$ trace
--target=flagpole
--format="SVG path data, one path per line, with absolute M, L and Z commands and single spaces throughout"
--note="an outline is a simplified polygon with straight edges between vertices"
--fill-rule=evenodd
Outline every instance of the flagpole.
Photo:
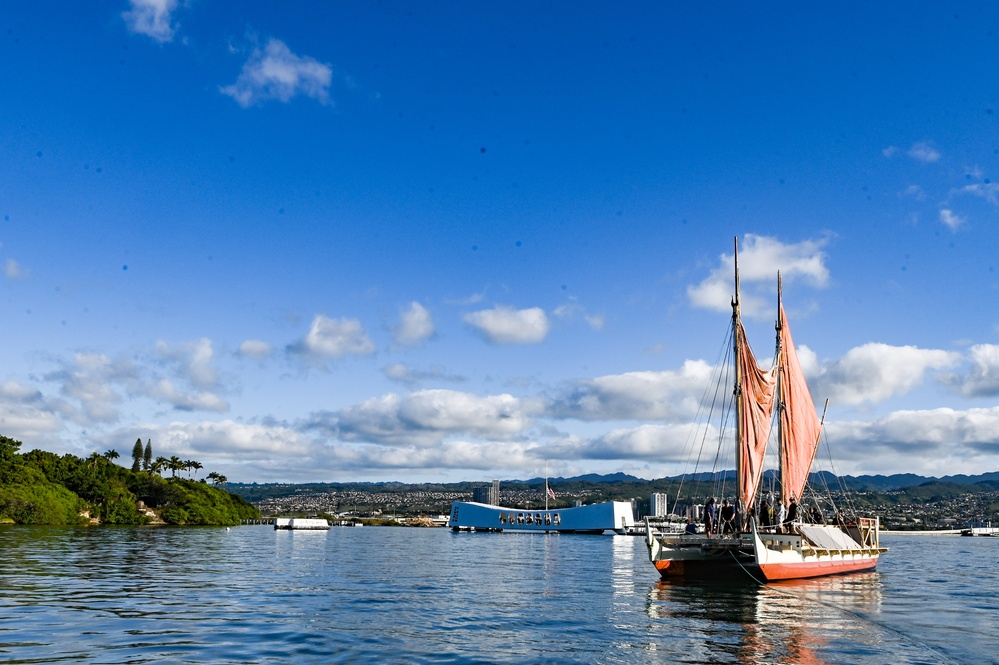
M 548 508 L 549 487 L 548 482 L 548 463 L 546 459 L 545 474 L 545 509 L 547 512 Z

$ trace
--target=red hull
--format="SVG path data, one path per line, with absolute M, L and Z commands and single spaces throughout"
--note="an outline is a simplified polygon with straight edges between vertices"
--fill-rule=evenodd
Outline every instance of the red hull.
M 758 565 L 763 577 L 768 581 L 808 578 L 871 570 L 875 568 L 878 562 L 878 556 L 873 556 L 839 560 L 811 562 L 776 563 Z

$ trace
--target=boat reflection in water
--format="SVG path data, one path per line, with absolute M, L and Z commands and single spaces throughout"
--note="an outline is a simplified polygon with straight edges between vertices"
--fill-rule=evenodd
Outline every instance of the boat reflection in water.
M 867 657 L 884 651 L 883 633 L 869 622 L 870 615 L 877 615 L 881 606 L 882 586 L 877 573 L 871 572 L 760 585 L 753 580 L 719 582 L 682 579 L 659 580 L 649 593 L 647 609 L 650 618 L 664 621 L 661 626 L 676 626 L 683 634 L 670 637 L 685 642 L 679 662 L 781 663 L 807 665 L 830 665 L 841 660 L 845 653 L 856 655 L 854 662 L 865 661 Z

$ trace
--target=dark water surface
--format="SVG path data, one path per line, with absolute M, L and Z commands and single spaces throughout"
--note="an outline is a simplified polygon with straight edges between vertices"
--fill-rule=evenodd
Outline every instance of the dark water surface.
M 899 537 L 883 539 L 892 548 L 876 572 L 768 586 L 662 582 L 648 562 L 642 538 L 535 534 L 455 534 L 441 529 L 335 528 L 327 532 L 286 532 L 258 526 L 231 529 L 0 527 L 0 663 L 495 663 L 999 663 L 999 538 Z

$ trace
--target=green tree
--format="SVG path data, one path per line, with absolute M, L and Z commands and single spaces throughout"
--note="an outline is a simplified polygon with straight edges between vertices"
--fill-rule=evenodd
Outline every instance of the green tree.
M 176 477 L 176 472 L 181 470 L 185 468 L 184 463 L 185 462 L 175 455 L 170 457 L 167 461 L 167 467 L 171 472 L 171 476 L 172 478 Z
M 141 467 L 143 459 L 143 446 L 140 438 L 137 439 L 133 447 L 132 456 L 133 463 L 131 469 L 134 472 L 138 472 Z
M 152 461 L 152 456 L 151 439 L 147 439 L 147 442 L 143 454 L 143 469 L 147 471 L 151 471 Z
M 119 458 L 120 454 L 116 450 L 112 449 L 107 451 L 102 456 L 109 461 L 112 461 Z
M 0 483 L 12 483 L 16 477 L 15 469 L 19 466 L 21 461 L 18 452 L 22 442 L 5 436 L 0 435 Z

